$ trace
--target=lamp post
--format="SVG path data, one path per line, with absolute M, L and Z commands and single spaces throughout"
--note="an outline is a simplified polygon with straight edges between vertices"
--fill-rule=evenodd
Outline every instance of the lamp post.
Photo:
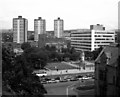
M 69 87 L 73 86 L 71 85 L 69 86 L 67 86 L 66 91 L 66 93 L 67 97 L 69 97 Z
M 67 97 L 69 97 L 69 88 L 73 86 L 75 86 L 75 84 L 71 84 L 73 85 L 67 86 L 66 91 L 66 93 Z

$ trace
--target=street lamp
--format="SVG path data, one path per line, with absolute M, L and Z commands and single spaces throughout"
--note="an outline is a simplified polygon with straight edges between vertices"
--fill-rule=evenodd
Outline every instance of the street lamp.
M 75 86 L 75 84 L 71 84 L 73 85 L 67 86 L 66 91 L 66 93 L 67 97 L 69 97 L 69 88 L 73 86 Z
M 69 87 L 71 87 L 71 85 L 66 88 L 66 93 L 67 97 L 69 97 L 68 93 L 69 89 L 68 91 Z

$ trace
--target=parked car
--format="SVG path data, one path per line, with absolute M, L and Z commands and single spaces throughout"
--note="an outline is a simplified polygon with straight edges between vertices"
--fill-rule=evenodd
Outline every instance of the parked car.
M 66 79 L 67 81 L 71 81 L 69 80 L 73 77 L 71 76 L 65 76 L 64 79 Z
M 75 77 L 79 80 L 81 80 L 83 76 L 82 75 L 78 75 Z
M 49 78 L 45 78 L 46 81 L 52 80 Z
M 56 80 L 54 79 L 52 79 L 47 82 L 49 83 L 56 83 Z
M 41 84 L 47 84 L 47 81 L 43 80 L 45 81 L 41 81 Z
M 60 80 L 60 77 L 56 77 L 55 80 Z
M 91 79 L 93 77 L 89 77 L 86 76 L 82 77 L 82 79 Z
M 71 78 L 66 78 L 67 81 L 70 81 Z
M 67 80 L 65 79 L 61 79 L 60 82 L 67 82 Z
M 60 79 L 60 77 L 56 77 L 55 80 L 56 82 L 60 82 L 61 77 Z
M 77 75 L 76 78 L 82 78 L 84 76 L 80 75 Z
M 69 80 L 72 81 L 76 81 L 79 80 L 75 77 L 73 77 Z

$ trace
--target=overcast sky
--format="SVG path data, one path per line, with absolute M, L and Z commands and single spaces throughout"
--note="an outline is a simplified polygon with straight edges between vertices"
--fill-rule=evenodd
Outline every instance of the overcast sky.
M 116 29 L 118 25 L 118 1 L 120 0 L 0 0 L 0 29 L 7 29 L 12 28 L 12 19 L 18 17 L 18 15 L 22 15 L 24 18 L 28 19 L 28 30 L 33 30 L 34 28 L 34 19 L 38 19 L 36 18 L 41 17 L 44 19 L 46 19 L 46 30 L 53 30 L 54 28 L 54 19 L 56 19 L 59 17 L 64 20 L 64 28 L 65 30 L 69 29 L 73 29 L 88 28 L 92 24 L 101 24 L 105 26 L 107 30 L 108 29 Z

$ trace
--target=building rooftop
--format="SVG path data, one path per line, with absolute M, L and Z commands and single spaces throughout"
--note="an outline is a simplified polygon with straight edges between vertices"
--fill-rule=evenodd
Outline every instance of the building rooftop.
M 111 45 L 104 47 L 104 48 L 99 55 L 95 61 L 96 62 L 100 61 L 100 59 L 103 54 L 104 53 L 106 57 L 106 61 L 107 63 L 106 64 L 111 66 L 116 67 L 116 64 L 114 63 L 117 63 L 118 56 L 120 56 L 118 45 L 119 44 L 111 44 Z

